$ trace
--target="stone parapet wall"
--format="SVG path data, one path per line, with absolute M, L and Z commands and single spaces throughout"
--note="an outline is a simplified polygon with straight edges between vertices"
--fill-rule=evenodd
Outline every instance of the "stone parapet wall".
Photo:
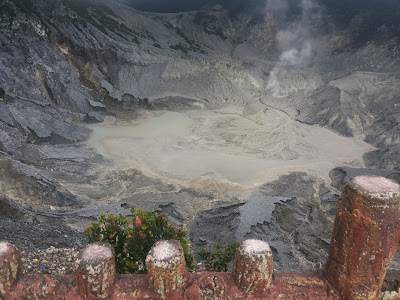
M 191 274 L 187 271 L 183 253 L 180 243 L 176 241 L 159 241 L 153 246 L 146 260 L 148 275 L 117 275 L 113 249 L 109 244 L 99 243 L 90 244 L 80 252 L 76 264 L 75 275 L 33 275 L 21 276 L 20 254 L 15 247 L 6 242 L 0 242 L 0 299 L 128 299 L 368 299 L 399 299 L 400 275 L 391 274 L 386 277 L 386 268 L 399 248 L 400 236 L 400 185 L 385 178 L 369 176 L 361 176 L 353 179 L 346 185 L 339 201 L 337 211 L 328 260 L 323 272 L 316 274 L 295 274 L 291 273 L 273 274 L 273 261 L 271 249 L 266 242 L 258 240 L 247 240 L 242 242 L 236 254 L 232 273 L 204 272 Z

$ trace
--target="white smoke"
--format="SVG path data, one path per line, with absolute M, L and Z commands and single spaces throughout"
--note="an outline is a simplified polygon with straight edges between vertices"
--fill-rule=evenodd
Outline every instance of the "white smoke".
M 316 39 L 313 39 L 311 35 L 310 24 L 310 19 L 319 9 L 318 5 L 312 0 L 301 0 L 301 7 L 302 11 L 300 20 L 287 29 L 280 31 L 277 35 L 277 41 L 281 53 L 279 57 L 279 61 L 271 72 L 267 85 L 268 90 L 272 89 L 279 82 L 280 78 L 284 78 L 291 69 L 304 69 L 310 66 L 312 63 L 316 53 L 317 44 Z M 282 11 L 282 9 L 288 9 L 288 5 L 287 0 L 267 0 L 267 10 L 272 12 L 277 11 Z
M 287 1 L 285 0 L 267 0 L 266 9 L 267 11 L 274 12 L 285 12 L 287 11 L 289 7 Z

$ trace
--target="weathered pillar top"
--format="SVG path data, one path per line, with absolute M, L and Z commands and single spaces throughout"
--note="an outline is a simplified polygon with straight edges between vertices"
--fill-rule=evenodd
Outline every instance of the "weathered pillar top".
M 170 240 L 168 241 L 164 240 L 162 241 L 158 241 L 151 249 L 151 250 L 148 255 L 146 260 L 148 261 L 152 261 L 165 262 L 167 261 L 172 264 L 177 263 L 181 260 L 182 253 L 182 249 L 180 244 L 179 241 L 174 240 Z
M 351 179 L 349 183 L 350 187 L 356 190 L 363 195 L 368 196 L 374 198 L 378 200 L 387 201 L 393 201 L 397 203 L 400 202 L 400 185 L 394 181 L 383 177 L 373 176 L 358 176 Z
M 163 299 L 175 300 L 182 299 L 182 297 L 187 280 L 187 273 L 184 255 L 182 247 L 179 241 L 175 240 L 164 241 L 159 241 L 155 244 L 154 244 L 146 258 L 146 265 L 150 279 L 150 283 L 154 291 Z
M 11 244 L 8 244 L 10 243 L 4 241 L 0 241 L 0 257 L 7 255 L 10 250 Z
M 82 262 L 87 263 L 93 263 L 101 261 L 108 260 L 112 257 L 113 257 L 113 253 L 112 248 L 108 245 L 101 243 L 95 243 L 91 244 L 87 247 L 83 249 L 80 255 Z
M 271 250 L 269 246 L 266 242 L 260 240 L 252 239 L 248 239 L 250 240 L 245 240 L 242 244 L 240 248 L 242 251 L 250 256 L 260 254 L 271 253 Z
M 272 252 L 268 244 L 262 240 L 250 239 L 251 240 L 246 240 L 241 243 L 236 253 L 232 273 L 234 279 L 238 286 L 246 293 L 261 296 L 270 286 L 272 281 L 273 267 L 273 261 Z
M 112 293 L 116 276 L 116 266 L 113 248 L 110 244 L 100 242 L 96 242 L 87 246 L 79 253 L 77 261 L 77 269 L 75 273 L 77 279 L 79 292 L 82 297 L 89 300 L 101 299 L 109 297 Z
M 400 185 L 390 179 L 374 176 L 359 176 L 352 179 L 344 188 L 338 204 L 328 259 L 324 272 L 328 280 L 341 294 L 344 299 L 377 299 L 385 277 L 388 265 L 399 248 L 400 234 Z

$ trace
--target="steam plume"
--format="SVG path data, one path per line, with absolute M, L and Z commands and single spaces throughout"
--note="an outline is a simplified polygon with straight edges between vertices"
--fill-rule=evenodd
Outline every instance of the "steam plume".
M 271 72 L 267 85 L 268 90 L 272 89 L 277 84 L 280 79 L 284 77 L 290 69 L 305 69 L 311 65 L 316 54 L 316 50 L 317 40 L 313 38 L 310 33 L 310 20 L 313 14 L 319 11 L 319 6 L 312 0 L 301 0 L 301 16 L 300 20 L 287 29 L 279 32 L 277 36 L 278 47 L 281 51 L 278 63 Z M 267 10 L 274 12 L 274 11 L 278 11 L 282 13 L 282 10 L 288 9 L 288 4 L 287 0 L 267 0 Z

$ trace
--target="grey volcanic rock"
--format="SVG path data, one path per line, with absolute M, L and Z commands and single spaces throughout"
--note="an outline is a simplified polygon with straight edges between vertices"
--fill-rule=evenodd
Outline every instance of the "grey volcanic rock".
M 400 171 L 400 143 L 392 146 L 379 149 L 378 150 L 366 153 L 363 157 L 366 165 L 368 167 Z
M 286 272 L 294 271 L 298 272 L 311 271 L 322 268 L 327 258 L 337 203 L 339 196 L 323 184 L 319 184 L 319 180 L 304 173 L 293 173 L 286 176 L 282 176 L 277 180 L 263 186 L 256 194 L 266 193 L 274 195 L 281 193 L 284 197 L 256 196 L 244 203 L 221 207 L 201 212 L 191 225 L 190 229 L 192 246 L 197 250 L 205 247 L 212 248 L 215 243 L 226 244 L 230 243 L 234 240 L 240 241 L 250 238 L 256 238 L 268 242 L 273 252 L 274 258 L 274 267 L 277 271 Z M 397 257 L 390 267 L 391 271 L 395 271 L 400 261 Z M 297 187 L 301 198 L 290 197 L 291 193 L 296 193 Z M 357 169 L 345 169 L 350 174 L 355 176 Z M 343 171 L 342 175 L 346 176 L 347 172 Z M 339 173 L 340 169 L 335 171 Z
M 24 204 L 37 206 L 41 207 L 50 205 L 79 207 L 85 205 L 85 200 L 76 196 L 66 189 L 61 186 L 55 179 L 45 174 L 33 166 L 21 163 L 21 162 L 5 158 L 0 156 L 0 169 L 1 183 L 0 188 L 3 195 L 17 199 Z
M 315 190 L 316 178 L 306 173 L 302 172 L 294 172 L 287 175 L 281 176 L 279 179 L 269 183 L 267 183 L 259 187 L 261 193 L 265 195 L 283 197 L 294 197 L 307 199 L 311 199 L 315 197 Z
M 339 190 L 344 186 L 346 182 L 347 172 L 342 168 L 336 168 L 332 170 L 331 170 L 329 174 L 330 177 L 332 182 L 331 181 L 331 185 Z M 348 177 L 347 179 L 349 179 Z
M 342 110 L 340 103 L 340 96 L 341 92 L 340 89 L 333 87 L 328 87 L 315 94 L 311 101 L 315 104 L 318 103 L 318 111 L 314 110 L 315 106 L 311 105 L 305 109 L 301 110 L 299 116 L 296 118 L 300 121 L 309 124 L 318 124 L 322 126 L 329 126 L 336 131 L 345 136 L 352 136 L 352 133 L 350 129 L 347 125 L 346 119 L 347 117 L 346 112 L 347 108 L 343 108 L 343 111 L 331 110 L 330 107 L 339 107 L 340 110 Z
M 31 108 L 21 108 L 17 109 L 11 106 L 10 111 L 15 120 L 27 136 L 32 135 L 32 139 L 37 140 L 40 142 L 49 142 L 54 144 L 63 143 L 70 143 L 83 141 L 87 139 L 89 135 L 89 129 L 77 126 L 57 119 L 49 115 L 38 110 L 35 110 Z
M 279 227 L 271 223 L 272 214 L 277 203 L 284 202 L 285 198 L 263 197 L 258 197 L 248 201 L 247 203 L 223 207 L 203 212 L 198 217 L 190 229 L 192 245 L 197 248 L 209 247 L 215 243 L 228 244 L 235 240 L 239 242 L 249 238 L 256 238 L 264 240 L 268 242 L 274 254 L 274 269 L 281 271 L 290 271 L 300 269 L 299 262 L 295 259 L 290 247 L 290 242 L 279 233 Z
M 51 246 L 60 247 L 73 247 L 82 248 L 88 243 L 87 239 L 82 232 L 72 230 L 60 219 L 53 223 L 51 226 L 39 223 L 39 218 L 37 218 L 38 211 L 37 210 L 22 206 L 13 201 L 0 197 L 0 237 L 2 240 L 6 240 L 15 245 L 20 251 L 24 250 L 45 249 Z
M 8 126 L 4 123 L 0 122 L 0 141 L 2 144 L 2 151 L 5 153 L 9 153 L 11 154 L 20 156 L 21 154 L 21 149 L 24 144 L 25 144 L 26 138 L 17 128 Z
M 330 171 L 329 175 L 332 181 L 332 186 L 341 191 L 346 183 L 352 179 L 353 177 L 365 175 L 372 175 L 376 176 L 389 177 L 396 173 L 392 171 L 383 169 L 374 169 L 358 168 L 342 167 L 338 167 Z
M 274 268 L 279 271 L 303 271 L 321 268 L 327 256 L 333 222 L 338 196 L 329 191 L 327 187 L 318 184 L 317 179 L 305 173 L 291 173 L 265 185 L 261 186 L 254 196 L 244 203 L 221 207 L 201 212 L 192 224 L 190 229 L 192 245 L 198 248 L 211 247 L 215 243 L 229 243 L 233 240 L 241 241 L 250 238 L 261 239 L 268 242 L 274 254 Z M 297 193 L 300 197 L 292 197 Z
M 180 97 L 162 97 L 164 98 L 153 99 L 149 102 L 151 103 L 150 107 L 155 110 L 162 110 L 175 111 L 195 109 L 199 109 L 204 108 L 207 106 L 207 102 L 205 101 L 202 102 L 197 100 L 188 98 Z
M 319 267 L 326 256 L 338 194 L 344 183 L 354 175 L 373 174 L 399 179 L 400 107 L 400 49 L 398 40 L 371 39 L 368 43 L 353 45 L 353 31 L 337 29 L 326 15 L 310 18 L 311 32 L 319 36 L 308 65 L 287 65 L 282 56 L 280 37 L 298 25 L 295 20 L 276 18 L 273 13 L 257 18 L 245 12 L 232 16 L 225 10 L 162 14 L 144 13 L 127 7 L 118 2 L 102 1 L 84 2 L 32 0 L 27 2 L 4 0 L 0 8 L 0 87 L 6 91 L 0 102 L 0 191 L 4 197 L 0 211 L 0 238 L 8 240 L 23 248 L 34 247 L 85 245 L 81 233 L 68 228 L 81 229 L 99 214 L 108 212 L 127 214 L 132 206 L 165 213 L 173 224 L 189 227 L 194 248 L 216 243 L 254 237 L 268 241 L 273 249 L 278 270 L 312 270 Z M 287 175 L 245 191 L 232 190 L 220 182 L 203 182 L 199 185 L 181 185 L 165 178 L 154 178 L 134 168 L 124 168 L 102 157 L 84 144 L 91 132 L 84 124 L 108 121 L 112 115 L 117 121 L 130 123 L 145 110 L 182 110 L 228 108 L 259 124 L 270 124 L 268 109 L 276 109 L 290 120 L 324 127 L 345 136 L 363 140 L 380 149 L 363 155 L 366 167 L 352 162 L 331 171 L 332 188 L 327 178 L 316 178 L 311 174 L 288 171 Z M 281 69 L 283 76 L 271 85 L 275 68 Z M 282 148 L 283 158 L 295 160 L 295 156 L 286 156 Z
M 240 241 L 251 238 L 257 238 L 268 242 L 274 254 L 274 269 L 283 272 L 308 270 L 321 267 L 327 255 L 331 230 L 331 225 L 326 227 L 327 219 L 321 216 L 317 205 L 306 201 L 300 201 L 295 198 L 287 200 L 276 197 L 258 197 L 243 204 L 223 207 L 203 212 L 198 217 L 193 223 L 190 231 L 192 244 L 195 248 L 212 247 L 213 243 L 227 244 L 235 240 Z
M 41 168 L 40 172 L 49 177 L 55 178 L 60 181 L 80 184 L 89 183 L 97 176 L 93 174 L 96 164 L 112 165 L 107 161 L 102 157 L 91 149 L 83 148 L 76 145 L 40 145 L 28 144 L 21 147 L 22 156 L 25 163 Z
M 264 197 L 260 196 L 251 198 L 248 202 L 239 208 L 240 217 L 239 218 L 239 225 L 236 231 L 236 240 L 242 241 L 246 235 L 250 231 L 251 227 L 266 222 L 270 223 L 276 204 L 288 200 L 284 198 L 270 197 Z
M 34 214 L 30 210 L 23 206 L 15 202 L 2 197 L 0 197 L 0 217 L 3 218 L 11 218 L 15 220 L 26 221 L 30 221 L 31 223 L 34 219 Z
M 0 121 L 9 126 L 14 126 L 15 124 L 15 122 L 12 116 L 7 104 L 2 102 L 0 102 Z
M 379 73 L 363 72 L 356 72 L 344 78 L 338 79 L 330 82 L 328 86 L 316 91 L 301 101 L 305 102 L 295 104 L 300 114 L 296 117 L 299 121 L 311 124 L 315 124 L 332 129 L 345 136 L 354 136 L 362 138 L 366 141 L 378 147 L 383 147 L 393 145 L 399 143 L 400 139 L 400 126 L 396 116 L 400 113 L 399 99 L 398 95 L 400 92 L 400 80 L 398 76 Z M 378 80 L 379 85 L 372 88 Z
M 129 205 L 137 207 L 146 207 L 150 201 L 150 203 L 160 203 L 161 205 L 165 205 L 169 203 L 173 203 L 175 208 L 175 212 L 173 212 L 175 223 L 182 225 L 193 219 L 197 211 L 201 210 L 209 206 L 209 202 L 215 200 L 213 195 L 194 190 L 195 189 L 188 189 L 182 188 L 182 189 L 165 193 L 154 192 L 138 193 L 124 199 Z
M 87 237 L 80 232 L 71 229 L 65 225 L 55 224 L 49 226 L 41 224 L 33 224 L 28 222 L 5 218 L 0 218 L 0 236 L 2 240 L 6 240 L 16 246 L 20 250 L 31 251 L 34 249 L 45 249 L 51 246 L 59 248 L 71 247 L 82 248 L 88 243 Z

